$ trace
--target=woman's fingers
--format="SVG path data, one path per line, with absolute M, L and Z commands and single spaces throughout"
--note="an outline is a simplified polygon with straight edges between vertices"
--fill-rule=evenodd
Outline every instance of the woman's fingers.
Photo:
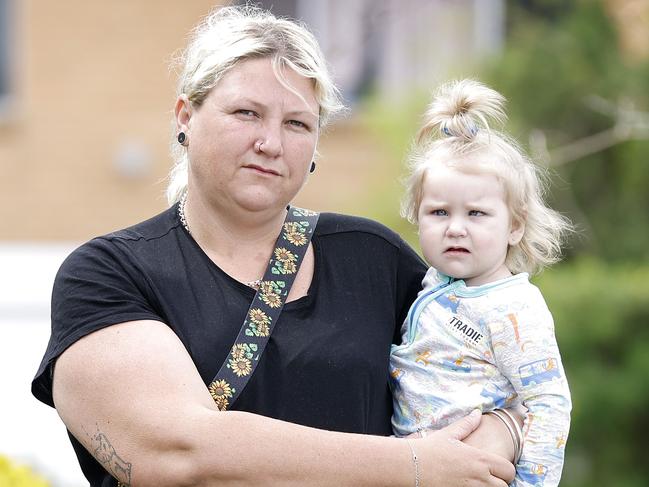
M 468 436 L 479 426 L 481 419 L 481 414 L 479 410 L 474 410 L 467 416 L 440 430 L 439 433 L 448 437 L 449 439 L 462 440 Z
M 514 465 L 499 456 L 493 456 L 499 461 L 495 461 L 490 468 L 490 473 L 499 480 L 501 480 L 503 487 L 510 484 L 515 478 L 516 472 Z M 499 482 L 498 485 L 502 485 Z
M 474 411 L 469 415 L 438 431 L 428 431 L 426 436 L 420 439 L 411 440 L 421 462 L 421 485 L 451 487 L 455 486 L 472 487 L 506 487 L 513 479 L 515 475 L 515 467 L 509 462 L 500 456 L 463 444 L 462 440 L 471 434 L 479 425 L 481 421 L 481 415 L 479 411 Z

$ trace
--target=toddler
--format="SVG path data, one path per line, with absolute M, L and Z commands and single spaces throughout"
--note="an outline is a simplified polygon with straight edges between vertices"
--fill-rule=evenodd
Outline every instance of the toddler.
M 464 80 L 442 86 L 429 107 L 411 155 L 411 171 L 403 213 L 412 222 L 418 224 L 420 245 L 430 267 L 423 282 L 423 287 L 402 328 L 402 344 L 392 348 L 390 366 L 394 402 L 393 429 L 399 437 L 430 428 L 439 429 L 477 409 L 486 412 L 523 404 L 527 410 L 523 427 L 524 445 L 516 466 L 515 486 L 555 486 L 559 483 L 570 419 L 571 399 L 553 329 L 553 319 L 538 288 L 529 282 L 529 275 L 558 260 L 562 235 L 570 229 L 567 220 L 544 204 L 538 170 L 511 138 L 490 128 L 489 122 L 505 120 L 502 95 L 473 80 Z M 502 410 L 495 413 L 506 422 Z

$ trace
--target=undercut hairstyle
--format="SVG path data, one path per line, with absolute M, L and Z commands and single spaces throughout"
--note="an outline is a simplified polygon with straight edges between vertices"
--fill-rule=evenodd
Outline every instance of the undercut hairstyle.
M 204 18 L 192 31 L 188 45 L 176 61 L 180 72 L 177 88 L 177 95 L 185 94 L 193 107 L 200 107 L 210 92 L 226 74 L 230 70 L 240 62 L 252 59 L 268 58 L 279 81 L 288 89 L 300 96 L 283 76 L 284 70 L 290 68 L 300 75 L 313 80 L 315 96 L 319 105 L 318 126 L 322 130 L 333 117 L 345 109 L 340 94 L 334 83 L 323 55 L 316 39 L 304 24 L 294 20 L 276 17 L 266 10 L 250 5 L 218 7 Z M 188 178 L 188 161 L 187 152 L 174 138 L 171 147 L 174 164 L 170 173 L 166 195 L 170 206 L 178 201 L 186 190 Z
M 524 225 L 524 233 L 519 243 L 508 248 L 505 264 L 512 273 L 527 272 L 534 275 L 545 267 L 560 260 L 562 239 L 574 229 L 568 219 L 546 205 L 544 198 L 547 186 L 546 172 L 530 159 L 515 140 L 505 133 L 492 128 L 493 123 L 501 124 L 507 119 L 503 107 L 506 100 L 501 94 L 474 80 L 465 79 L 444 84 L 438 88 L 424 116 L 424 122 L 413 143 L 408 157 L 409 173 L 406 182 L 406 194 L 402 204 L 402 215 L 412 223 L 417 225 L 424 178 L 428 171 L 434 171 L 440 164 L 463 172 L 493 174 L 503 185 L 507 205 L 514 225 Z

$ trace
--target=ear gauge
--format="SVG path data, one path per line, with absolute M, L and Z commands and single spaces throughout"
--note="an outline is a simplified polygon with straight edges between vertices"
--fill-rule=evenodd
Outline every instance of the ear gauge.
M 179 144 L 183 146 L 187 146 L 188 144 L 188 139 L 185 133 L 181 131 L 181 132 L 178 133 L 177 140 Z
M 316 165 L 315 161 L 312 161 L 309 172 L 312 173 L 314 173 L 316 169 Z

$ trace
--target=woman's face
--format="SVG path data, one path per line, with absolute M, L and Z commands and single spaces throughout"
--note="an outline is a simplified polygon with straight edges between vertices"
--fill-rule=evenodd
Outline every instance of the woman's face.
M 289 69 L 282 71 L 293 92 L 282 85 L 273 71 L 270 59 L 260 58 L 240 62 L 227 73 L 210 92 L 200 107 L 192 107 L 181 96 L 176 107 L 178 127 L 188 135 L 189 177 L 189 190 L 192 195 L 196 192 L 209 204 L 225 209 L 237 207 L 252 211 L 284 208 L 294 197 L 305 182 L 318 140 L 318 106 L 312 81 Z

